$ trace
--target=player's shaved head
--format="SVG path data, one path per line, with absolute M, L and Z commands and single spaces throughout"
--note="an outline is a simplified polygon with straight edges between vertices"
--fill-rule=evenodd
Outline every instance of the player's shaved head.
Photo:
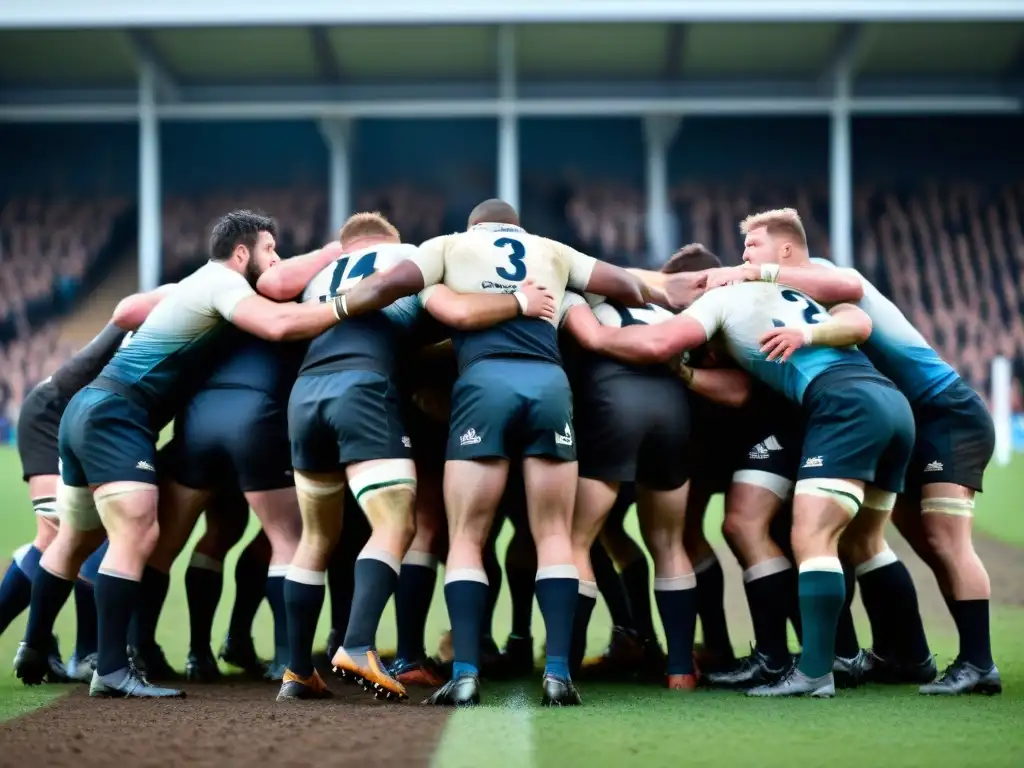
M 380 212 L 359 212 L 349 217 L 340 230 L 339 239 L 343 247 L 354 241 L 368 238 L 393 240 L 400 243 L 400 234 L 396 227 Z
M 477 205 L 470 214 L 468 221 L 469 227 L 482 223 L 499 223 L 519 226 L 519 218 L 515 209 L 511 204 L 499 199 L 489 199 Z
M 661 273 L 672 274 L 684 272 L 694 272 L 721 267 L 722 263 L 718 257 L 703 245 L 699 243 L 691 243 L 681 248 L 669 258 L 661 268 Z

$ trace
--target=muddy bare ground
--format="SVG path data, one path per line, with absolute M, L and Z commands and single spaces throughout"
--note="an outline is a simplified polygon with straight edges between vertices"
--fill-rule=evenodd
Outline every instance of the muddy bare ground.
M 331 701 L 276 703 L 276 684 L 232 683 L 213 685 L 185 685 L 189 698 L 175 701 L 109 700 L 89 699 L 85 685 L 36 712 L 0 725 L 0 766 L 46 765 L 50 768 L 101 766 L 127 768 L 181 765 L 195 766 L 295 766 L 428 766 L 439 741 L 449 711 L 418 704 L 430 691 L 412 689 L 410 703 L 400 704 L 377 702 L 368 694 L 335 681 L 328 681 L 336 695 Z

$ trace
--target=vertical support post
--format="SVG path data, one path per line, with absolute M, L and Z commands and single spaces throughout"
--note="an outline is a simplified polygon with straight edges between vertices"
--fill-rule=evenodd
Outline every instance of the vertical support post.
M 350 148 L 352 129 L 351 121 L 345 119 L 320 121 L 320 129 L 329 153 L 329 195 L 327 232 L 326 239 L 331 240 L 336 238 L 339 230 L 352 211 L 351 190 Z
M 498 27 L 497 52 L 498 85 L 500 108 L 497 130 L 498 130 L 497 186 L 498 197 L 519 209 L 520 186 L 519 173 L 520 166 L 519 151 L 518 113 L 516 107 L 516 34 L 514 25 L 506 24 Z
M 159 120 L 156 110 L 156 96 L 157 74 L 152 63 L 143 60 L 140 67 L 138 88 L 139 124 L 139 161 L 138 220 L 139 240 L 138 258 L 139 272 L 139 290 L 144 291 L 153 290 L 160 284 L 162 273 L 162 236 Z
M 672 239 L 671 213 L 669 205 L 668 159 L 668 151 L 681 123 L 681 117 L 664 115 L 650 115 L 644 118 L 644 130 L 646 153 L 646 167 L 647 209 L 646 226 L 649 262 L 655 265 L 663 263 L 671 254 L 673 246 Z

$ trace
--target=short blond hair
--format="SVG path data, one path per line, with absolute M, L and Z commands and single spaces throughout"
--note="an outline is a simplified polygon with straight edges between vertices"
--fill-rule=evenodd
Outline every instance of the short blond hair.
M 791 236 L 802 247 L 806 249 L 807 245 L 807 238 L 805 229 L 798 211 L 793 208 L 784 208 L 760 212 L 748 216 L 740 222 L 740 232 L 745 235 L 754 229 L 765 228 L 769 235 L 783 234 Z
M 400 240 L 400 234 L 396 227 L 381 213 L 375 212 L 359 212 L 349 217 L 343 225 L 339 234 L 339 239 L 342 244 L 352 240 L 368 237 L 391 237 Z

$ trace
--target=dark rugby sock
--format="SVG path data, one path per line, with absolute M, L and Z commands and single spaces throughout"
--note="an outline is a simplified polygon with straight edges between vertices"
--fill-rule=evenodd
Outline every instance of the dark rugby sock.
M 399 574 L 395 600 L 395 606 L 398 642 L 397 653 L 398 658 L 408 661 L 419 661 L 426 656 L 424 636 L 426 623 L 436 584 L 437 568 L 437 558 L 425 552 L 409 551 L 403 560 Z
M 650 569 L 646 556 L 642 555 L 628 563 L 622 571 L 621 578 L 627 594 L 634 628 L 640 637 L 645 640 L 649 640 L 655 637 L 652 614 Z
M 26 545 L 14 553 L 14 558 L 10 564 L 0 584 L 0 635 L 4 632 L 12 621 L 28 608 L 31 600 L 32 580 L 25 572 L 21 566 L 32 550 L 38 551 L 34 546 Z
M 346 650 L 357 653 L 365 652 L 374 646 L 378 626 L 383 612 L 397 585 L 400 563 L 397 558 L 383 550 L 365 548 L 356 561 L 354 571 L 355 587 L 350 617 L 343 644 Z
M 857 582 L 853 568 L 844 565 L 844 582 L 845 596 L 837 624 L 836 645 L 836 655 L 847 659 L 855 657 L 860 651 L 859 641 L 853 620 L 851 606 L 856 593 Z
M 284 583 L 284 596 L 287 615 L 287 624 L 289 652 L 289 660 L 288 669 L 300 677 L 307 678 L 313 675 L 314 668 L 312 657 L 313 641 L 325 594 L 325 573 L 298 568 L 291 566 Z
M 453 570 L 447 573 L 444 591 L 451 627 L 451 633 L 454 658 L 453 677 L 458 677 L 463 674 L 478 674 L 480 663 L 480 648 L 481 630 L 487 605 L 488 595 L 487 575 L 483 569 L 466 568 Z
M 734 658 L 724 610 L 724 574 L 716 555 L 712 555 L 695 564 L 694 568 L 697 582 L 696 589 L 697 610 L 702 629 L 703 641 L 705 649 L 727 660 Z
M 957 627 L 960 643 L 959 659 L 970 663 L 983 670 L 989 670 L 994 664 L 991 651 L 989 600 L 980 599 L 976 600 L 946 600 Z
M 607 605 L 613 626 L 635 630 L 630 609 L 630 604 L 624 584 L 604 546 L 599 540 L 592 547 L 590 552 L 591 564 L 594 572 L 597 589 Z
M 754 631 L 756 649 L 770 658 L 772 667 L 781 666 L 789 656 L 787 629 L 788 612 L 787 607 L 788 596 L 787 589 L 792 579 L 792 565 L 785 557 L 777 557 L 755 564 L 744 571 L 744 585 Z
M 97 651 L 98 637 L 97 612 L 93 585 L 79 578 L 75 581 L 74 588 L 76 623 L 76 634 L 75 657 L 80 660 Z
M 234 569 L 235 599 L 229 623 L 228 636 L 232 638 L 251 638 L 254 618 L 265 596 L 266 584 L 269 566 L 257 536 L 241 553 Z
M 799 665 L 800 671 L 813 679 L 831 673 L 835 656 L 835 637 L 837 621 L 845 598 L 845 587 L 841 564 L 836 557 L 815 557 L 802 564 L 799 573 L 799 590 L 804 639 Z
M 146 565 L 139 585 L 140 595 L 135 613 L 135 618 L 131 625 L 131 633 L 130 644 L 138 649 L 148 649 L 157 645 L 156 632 L 159 619 L 169 588 L 170 575 Z
M 884 551 L 857 567 L 855 571 L 861 589 L 862 601 L 871 623 L 873 648 L 881 657 L 914 663 L 924 662 L 930 653 L 920 613 L 915 585 L 905 565 L 897 559 L 895 554 L 887 547 Z
M 693 647 L 697 613 L 696 576 L 690 573 L 670 578 L 654 578 L 655 597 L 666 635 L 667 657 L 667 675 L 693 674 Z
M 223 563 L 200 552 L 193 552 L 185 576 L 185 587 L 189 614 L 190 632 L 190 648 L 194 651 L 209 651 L 211 644 L 212 627 L 217 607 L 223 591 Z
M 532 636 L 532 622 L 534 603 L 536 569 L 535 552 L 520 546 L 514 549 L 511 543 L 506 554 L 505 568 L 508 580 L 512 611 L 511 634 L 517 637 L 528 638 Z
M 568 665 L 572 644 L 574 618 L 579 592 L 579 578 L 575 566 L 566 564 L 538 568 L 535 587 L 538 604 L 545 623 L 546 635 L 546 656 L 545 673 L 564 679 L 570 675 Z
M 488 598 L 481 635 L 484 645 L 493 645 L 493 622 L 494 614 L 502 586 L 503 573 L 495 551 L 494 543 L 490 542 L 485 548 L 483 557 L 484 569 L 488 579 Z
M 72 580 L 65 579 L 49 572 L 43 567 L 39 567 L 32 584 L 28 619 L 24 641 L 30 647 L 39 651 L 49 648 L 52 640 L 54 623 L 60 611 L 70 595 L 74 585 Z
M 288 569 L 288 565 L 271 565 L 269 569 L 265 589 L 266 597 L 270 607 L 274 624 L 274 662 L 282 663 L 287 662 L 289 643 L 287 609 L 285 598 L 285 582 Z
M 588 629 L 592 613 L 596 603 L 597 583 L 580 580 L 576 607 L 574 615 L 572 633 L 572 644 L 570 654 L 570 671 L 573 675 L 579 671 L 586 652 Z
M 97 673 L 102 677 L 128 668 L 127 644 L 128 629 L 143 591 L 142 583 L 102 570 L 97 577 L 95 588 L 98 628 Z
M 341 545 L 336 547 L 328 566 L 327 581 L 330 591 L 330 606 L 331 626 L 336 634 L 338 643 L 345 636 L 352 607 L 355 586 L 354 575 L 355 559 L 358 553 L 350 553 Z
M 79 576 L 94 585 L 98 575 L 100 566 L 105 555 L 109 547 L 109 539 L 107 539 L 86 559 L 79 571 Z

